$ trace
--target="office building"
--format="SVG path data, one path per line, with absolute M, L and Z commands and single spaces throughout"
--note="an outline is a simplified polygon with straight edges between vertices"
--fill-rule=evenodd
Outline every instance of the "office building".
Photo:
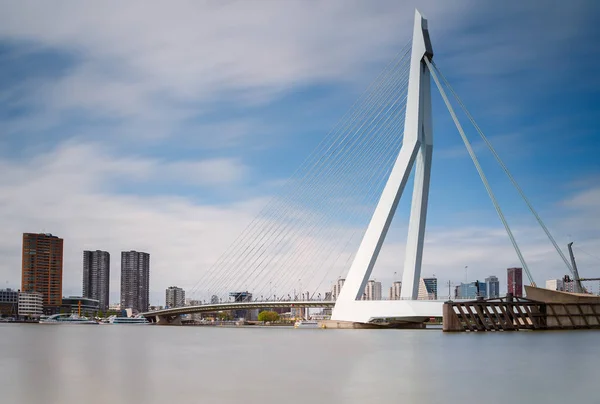
M 233 318 L 237 320 L 241 319 L 250 320 L 250 321 L 258 319 L 258 310 L 254 310 L 237 309 L 232 311 Z M 237 303 L 250 302 L 252 301 L 252 293 L 246 292 L 229 292 L 230 300 Z
M 148 311 L 149 305 L 149 283 L 150 261 L 150 254 L 143 252 L 131 251 L 121 252 L 121 309 L 131 309 L 138 312 L 144 312 Z
M 429 300 L 437 300 L 438 296 L 437 280 L 438 279 L 434 277 L 431 277 L 427 278 L 423 278 L 423 283 L 424 281 L 427 291 L 427 293 L 431 296 L 434 298 Z
M 0 289 L 0 317 L 7 316 L 14 317 L 18 315 L 18 301 L 19 291 L 8 288 L 9 289 Z
M 18 308 L 18 312 L 19 316 L 24 317 L 30 317 L 32 318 L 39 317 L 43 314 L 44 306 L 44 294 L 37 292 L 20 292 L 19 295 Z M 59 308 L 58 306 L 57 312 Z
M 464 299 L 475 299 L 478 297 L 482 297 L 487 298 L 486 282 L 475 281 L 477 282 L 461 283 L 458 287 L 458 294 L 457 298 Z
M 97 300 L 99 301 L 99 308 L 104 311 L 108 310 L 109 302 L 110 265 L 110 254 L 105 251 L 95 250 L 97 251 L 83 251 L 83 278 L 82 297 Z
M 334 302 L 338 298 L 342 288 L 345 281 L 345 279 L 339 278 L 333 286 L 332 291 L 332 299 Z
M 419 284 L 418 295 L 417 300 L 437 300 L 437 278 L 433 277 L 428 278 L 420 278 Z
M 553 279 L 549 280 L 546 280 L 545 288 L 548 289 L 556 291 L 565 291 L 565 283 L 563 279 Z
M 401 295 L 401 290 L 402 282 L 400 281 L 394 281 L 389 291 L 389 300 L 399 300 Z
M 369 280 L 365 287 L 365 291 L 363 295 L 363 300 L 382 300 L 382 286 L 381 282 L 378 282 L 374 280 Z
M 165 296 L 165 307 L 169 308 L 182 307 L 185 305 L 185 291 L 181 288 L 175 286 L 171 286 L 166 289 Z
M 39 233 L 23 233 L 22 258 L 22 274 L 21 291 L 25 293 L 42 293 L 44 312 L 48 314 L 53 314 L 58 312 L 62 302 L 63 249 L 63 239 L 49 234 Z
M 522 287 L 522 268 L 507 268 L 507 289 L 508 293 L 512 293 L 514 296 L 521 297 L 523 296 Z
M 485 277 L 486 293 L 486 297 L 489 298 L 498 298 L 500 297 L 499 286 L 499 281 L 497 277 L 495 276 L 490 276 L 486 278 Z
M 93 317 L 97 316 L 100 310 L 104 311 L 104 309 L 101 309 L 99 300 L 84 297 L 72 296 L 67 297 L 63 297 L 62 301 L 61 312 L 66 313 L 70 313 L 88 317 Z

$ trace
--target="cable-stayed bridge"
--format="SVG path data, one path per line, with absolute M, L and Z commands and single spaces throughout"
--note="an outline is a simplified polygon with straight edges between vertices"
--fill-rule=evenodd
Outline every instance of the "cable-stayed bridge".
M 571 265 L 531 204 L 478 125 L 433 61 L 434 55 L 426 19 L 416 10 L 412 40 L 400 51 L 284 185 L 280 194 L 272 199 L 188 293 L 198 298 L 199 305 L 168 309 L 144 314 L 155 317 L 240 308 L 299 307 L 333 307 L 332 320 L 363 323 L 382 322 L 419 322 L 442 315 L 443 300 L 418 300 L 426 223 L 434 140 L 431 109 L 431 82 L 438 89 L 531 284 L 535 286 L 532 274 L 454 110 L 446 89 L 464 112 L 513 184 L 569 269 Z M 413 173 L 413 186 L 403 267 L 400 293 L 387 299 L 365 300 L 365 289 L 375 266 L 401 198 Z M 330 281 L 344 279 L 343 287 L 332 294 Z

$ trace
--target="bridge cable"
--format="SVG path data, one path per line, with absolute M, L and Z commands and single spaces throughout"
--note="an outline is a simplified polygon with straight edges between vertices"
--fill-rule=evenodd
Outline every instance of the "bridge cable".
M 198 280 L 190 292 L 194 293 L 201 284 L 204 278 L 205 279 L 212 273 L 216 272 L 223 264 L 230 255 L 241 245 L 241 241 L 248 236 L 250 230 L 256 227 L 257 223 L 265 218 L 262 217 L 265 213 L 268 218 L 270 212 L 272 212 L 273 205 L 279 203 L 279 198 L 274 197 L 269 202 L 246 228 L 236 239 L 214 264 L 208 270 L 203 277 Z M 339 129 L 339 124 L 345 121 L 346 116 L 356 111 L 356 106 L 365 101 L 365 95 L 370 94 L 369 91 L 379 83 L 385 76 L 388 72 L 388 67 L 394 63 L 393 59 L 388 66 L 382 72 L 369 86 L 335 126 L 328 136 L 323 139 L 319 145 L 313 152 L 294 173 L 286 183 L 283 188 L 288 188 L 293 185 L 292 180 L 298 173 L 311 164 L 311 162 L 321 155 L 320 151 L 327 142 L 330 136 L 329 135 L 335 134 L 336 130 Z M 406 49 L 410 49 L 410 41 L 406 45 L 398 54 L 405 53 Z M 311 173 L 308 170 L 307 174 Z
M 503 224 L 512 244 L 523 267 L 528 277 L 531 284 L 535 287 L 535 283 L 524 258 L 517 243 L 492 190 L 474 152 L 468 139 L 465 134 L 463 129 L 449 101 L 433 67 L 427 56 L 426 55 L 423 59 L 428 67 L 432 77 L 434 80 L 459 133 L 472 160 L 483 183 L 500 219 Z
M 453 95 L 458 103 L 489 149 L 501 167 L 532 213 L 550 241 L 562 259 L 569 270 L 573 273 L 573 269 L 571 264 L 557 244 L 554 238 L 529 200 L 496 151 L 493 146 L 474 119 L 460 98 L 446 79 L 433 60 L 432 65 L 440 76 L 447 87 Z
M 256 246 L 255 247 L 256 249 Z M 242 255 L 243 255 L 243 254 L 242 253 Z M 239 260 L 239 257 L 238 258 Z

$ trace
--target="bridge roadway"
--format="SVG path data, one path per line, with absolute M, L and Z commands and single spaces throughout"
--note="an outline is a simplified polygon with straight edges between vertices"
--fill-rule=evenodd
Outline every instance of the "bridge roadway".
M 193 306 L 188 306 L 165 309 L 142 313 L 140 315 L 157 322 L 165 321 L 171 323 L 180 315 L 207 312 L 212 312 L 234 310 L 246 310 L 268 308 L 331 308 L 335 305 L 334 301 L 311 300 L 305 301 L 263 301 L 241 302 L 232 302 L 213 304 L 205 304 Z

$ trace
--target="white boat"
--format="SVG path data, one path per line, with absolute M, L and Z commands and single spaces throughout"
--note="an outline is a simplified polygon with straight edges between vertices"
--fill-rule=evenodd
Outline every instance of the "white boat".
M 144 317 L 140 316 L 136 317 L 115 317 L 117 316 L 109 318 L 109 323 L 112 324 L 134 324 L 141 325 L 150 324 L 148 320 Z
M 319 325 L 317 321 L 309 320 L 298 320 L 300 321 L 296 321 L 294 325 L 294 328 L 319 328 Z
M 82 317 L 75 314 L 56 314 L 46 318 L 40 319 L 39 323 L 42 324 L 99 324 L 93 320 L 86 317 Z

